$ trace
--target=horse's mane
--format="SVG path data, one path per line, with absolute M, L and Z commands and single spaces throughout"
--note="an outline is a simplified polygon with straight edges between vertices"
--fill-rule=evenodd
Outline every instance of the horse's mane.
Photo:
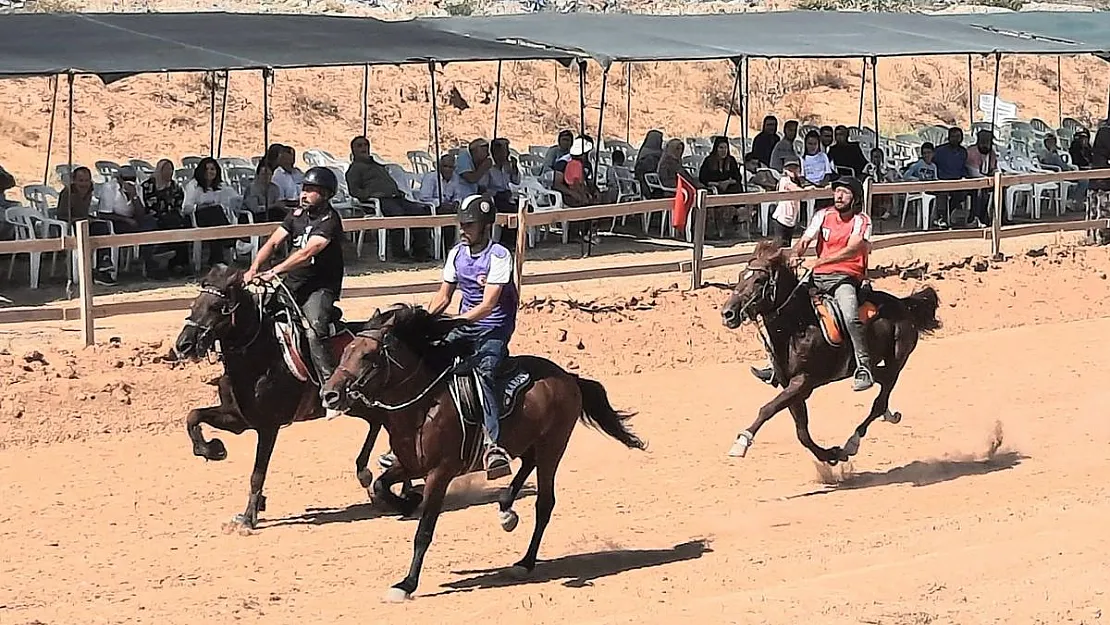
M 436 368 L 444 368 L 451 365 L 457 350 L 442 344 L 445 337 L 454 329 L 468 323 L 464 320 L 441 313 L 434 315 L 422 307 L 401 303 L 376 313 L 368 322 L 365 331 L 384 330 L 413 350 L 430 365 Z

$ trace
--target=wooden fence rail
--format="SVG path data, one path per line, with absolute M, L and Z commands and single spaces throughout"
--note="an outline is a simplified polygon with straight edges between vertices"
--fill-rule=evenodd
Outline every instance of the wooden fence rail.
M 90 237 L 87 222 L 80 222 L 75 229 L 76 236 L 43 239 L 0 242 L 0 254 L 43 253 L 73 250 L 77 255 L 80 296 L 78 306 L 68 305 L 0 309 L 0 323 L 82 319 L 85 344 L 94 343 L 94 319 L 117 315 L 187 309 L 193 298 L 182 297 L 104 304 L 95 304 L 91 289 L 92 251 L 98 248 L 204 241 L 270 235 L 276 223 L 247 224 Z M 867 206 L 876 195 L 967 191 L 993 188 L 994 226 L 988 230 L 966 230 L 911 232 L 877 236 L 874 250 L 938 241 L 967 240 L 990 240 L 992 254 L 1000 253 L 1001 239 L 1045 233 L 1110 228 L 1110 220 L 1102 219 L 1000 227 L 1003 207 L 1002 188 L 1014 185 L 1110 178 L 1110 170 L 1088 170 L 1056 173 L 1009 175 L 947 181 L 884 183 L 867 185 Z M 711 195 L 699 191 L 692 211 L 693 237 L 690 260 L 643 263 L 621 266 L 530 274 L 524 273 L 527 250 L 523 244 L 524 236 L 518 237 L 516 256 L 518 286 L 535 285 L 593 279 L 678 272 L 691 274 L 691 289 L 701 287 L 703 270 L 747 262 L 751 253 L 743 252 L 706 257 L 704 242 L 706 210 L 712 207 L 761 204 L 767 202 L 831 198 L 829 188 L 809 188 L 798 191 Z M 567 222 L 614 218 L 670 210 L 674 204 L 671 198 L 578 208 L 528 210 L 522 203 L 519 213 L 497 215 L 497 223 L 505 227 L 522 229 Z M 343 221 L 345 232 L 387 229 L 444 227 L 456 223 L 453 215 L 351 218 Z M 404 284 L 346 288 L 341 295 L 348 298 L 427 293 L 438 288 L 436 280 Z

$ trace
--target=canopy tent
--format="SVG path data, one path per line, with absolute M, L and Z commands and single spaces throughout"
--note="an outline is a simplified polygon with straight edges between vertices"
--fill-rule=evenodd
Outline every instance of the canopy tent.
M 962 54 L 1069 54 L 1095 52 L 1099 50 L 1082 44 L 1033 40 L 992 33 L 964 24 L 915 14 L 893 13 L 787 11 L 783 12 L 659 16 L 623 14 L 531 14 L 472 17 L 420 18 L 416 22 L 454 33 L 492 41 L 525 43 L 586 54 L 607 67 L 613 62 L 636 61 L 690 61 L 749 57 L 762 58 L 847 58 Z M 800 35 L 820 24 L 821 36 L 808 37 Z
M 989 30 L 995 33 L 1028 38 L 1035 38 L 1045 41 L 1076 43 L 1086 48 L 1088 52 L 1110 53 L 1110 13 L 1102 12 L 1059 12 L 1032 11 L 1024 12 L 990 13 L 943 16 L 938 19 Z
M 0 19 L 0 76 L 38 76 L 68 73 L 97 74 L 107 78 L 147 72 L 225 70 L 418 63 L 431 61 L 444 62 L 542 59 L 570 61 L 566 53 L 465 37 L 410 21 L 390 22 L 364 17 L 206 12 L 202 13 L 159 13 L 13 14 Z

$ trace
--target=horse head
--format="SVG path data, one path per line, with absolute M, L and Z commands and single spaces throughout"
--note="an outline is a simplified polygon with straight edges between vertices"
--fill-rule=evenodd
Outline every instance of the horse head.
M 209 353 L 217 340 L 223 341 L 236 330 L 237 312 L 242 304 L 250 299 L 250 294 L 246 289 L 242 279 L 242 272 L 221 264 L 213 267 L 201 282 L 201 291 L 191 305 L 190 313 L 175 343 L 175 351 L 181 356 L 194 359 L 198 359 Z
M 376 313 L 364 330 L 357 334 L 344 350 L 334 374 L 324 383 L 321 394 L 325 407 L 340 410 L 347 405 L 349 397 L 356 393 L 368 401 L 382 398 L 390 391 L 416 396 L 422 389 L 408 389 L 407 385 L 426 367 L 443 368 L 450 364 L 443 359 L 445 351 L 441 344 L 448 332 L 466 322 L 442 315 L 433 315 L 423 308 L 401 304 Z
M 758 315 L 772 312 L 779 307 L 797 284 L 797 279 L 789 264 L 789 254 L 770 241 L 761 241 L 756 246 L 751 259 L 739 278 L 738 282 L 722 309 L 722 320 L 725 326 L 731 329 L 739 327 L 745 320 L 755 320 Z

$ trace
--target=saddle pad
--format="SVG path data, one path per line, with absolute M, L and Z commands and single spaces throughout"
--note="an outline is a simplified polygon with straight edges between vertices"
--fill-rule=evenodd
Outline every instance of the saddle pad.
M 526 391 L 530 388 L 532 381 L 531 375 L 524 369 L 517 366 L 509 360 L 498 372 L 497 381 L 501 391 L 499 395 L 500 420 L 503 420 L 515 410 Z M 452 376 L 452 383 L 460 392 L 460 397 L 466 396 L 461 391 L 472 392 L 476 401 L 473 405 L 474 411 L 468 410 L 461 416 L 465 424 L 475 426 L 484 424 L 483 418 L 480 393 L 476 378 L 471 372 Z
M 813 306 L 818 318 L 823 337 L 832 347 L 840 347 L 843 343 L 844 323 L 840 315 L 835 309 L 823 296 L 815 295 L 812 299 Z M 860 305 L 858 313 L 861 321 L 865 326 L 877 316 L 878 308 L 873 302 L 865 301 Z
M 304 359 L 298 346 L 298 336 L 291 324 L 285 321 L 274 320 L 274 329 L 277 340 L 280 346 L 283 358 L 289 371 L 299 380 L 303 382 L 309 381 L 310 376 L 308 366 Z

